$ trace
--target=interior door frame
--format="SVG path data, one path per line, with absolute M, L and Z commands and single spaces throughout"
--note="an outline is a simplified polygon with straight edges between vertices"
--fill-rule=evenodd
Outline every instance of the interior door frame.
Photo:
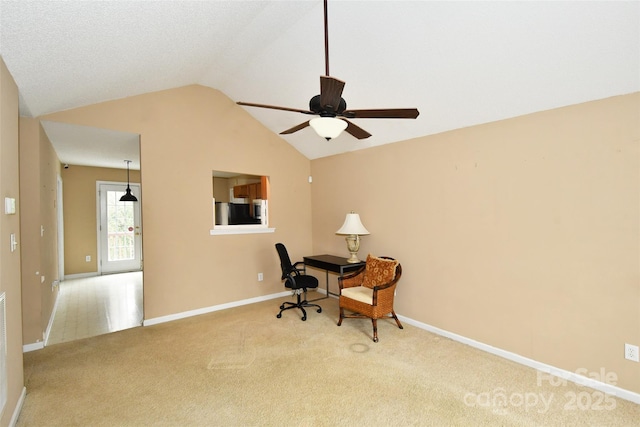
M 57 223 L 57 231 L 58 263 L 58 276 L 57 280 L 61 281 L 64 280 L 65 272 L 65 266 L 64 237 L 64 220 L 63 197 L 63 181 L 61 175 L 57 173 L 57 191 L 56 195 Z
M 97 246 L 96 250 L 97 271 L 98 275 L 103 275 L 102 260 L 102 241 L 101 224 L 102 220 L 101 216 L 102 212 L 100 190 L 101 185 L 112 185 L 121 187 L 124 189 L 128 182 L 108 181 L 96 181 L 96 218 Z M 138 202 L 131 202 L 137 204 L 139 222 L 140 232 L 139 244 L 140 260 L 140 268 L 135 270 L 125 270 L 128 271 L 143 271 L 143 252 L 142 237 L 143 233 L 141 205 L 140 204 L 142 199 L 141 196 L 141 187 L 139 183 L 129 183 L 132 191 L 138 199 Z M 118 273 L 109 271 L 108 273 L 103 273 L 105 274 Z

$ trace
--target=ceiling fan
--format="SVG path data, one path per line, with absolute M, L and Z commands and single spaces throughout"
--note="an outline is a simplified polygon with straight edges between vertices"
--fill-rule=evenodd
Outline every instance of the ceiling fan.
M 370 133 L 346 119 L 373 118 L 415 119 L 420 114 L 416 108 L 396 109 L 371 109 L 347 110 L 346 102 L 341 96 L 346 82 L 330 76 L 329 70 L 327 0 L 324 0 L 325 75 L 320 77 L 320 94 L 313 96 L 309 102 L 309 110 L 243 102 L 237 102 L 238 105 L 296 112 L 311 115 L 320 116 L 295 126 L 280 133 L 281 134 L 291 134 L 310 126 L 321 136 L 328 140 L 337 137 L 344 130 L 359 140 L 371 137 Z

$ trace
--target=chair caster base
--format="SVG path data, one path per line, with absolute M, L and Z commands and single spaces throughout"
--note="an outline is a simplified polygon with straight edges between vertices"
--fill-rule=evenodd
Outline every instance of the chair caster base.
M 299 309 L 302 313 L 301 321 L 307 321 L 307 314 L 304 308 L 313 307 L 317 307 L 317 313 L 322 313 L 322 307 L 317 304 L 310 303 L 305 299 L 303 300 L 298 293 L 296 303 L 287 301 L 280 305 L 280 313 L 277 314 L 277 318 L 282 318 L 282 312 L 286 310 L 295 309 Z

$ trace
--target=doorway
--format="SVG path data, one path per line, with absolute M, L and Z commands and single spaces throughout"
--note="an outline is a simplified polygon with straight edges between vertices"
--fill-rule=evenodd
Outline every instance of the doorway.
M 60 285 L 60 291 L 50 331 L 45 344 L 47 346 L 110 333 L 141 326 L 143 321 L 142 284 L 142 271 L 76 278 L 63 281 Z
M 116 185 L 115 190 L 125 192 L 128 165 L 134 175 L 133 193 L 141 200 L 140 169 L 140 134 L 66 123 L 43 120 L 41 124 L 61 164 L 57 186 L 58 230 L 58 255 L 59 289 L 46 332 L 47 336 L 57 318 L 63 319 L 63 299 L 77 299 L 76 324 L 79 333 L 86 330 L 88 325 L 98 318 L 111 331 L 140 325 L 143 318 L 143 274 L 142 223 L 140 201 L 121 210 L 122 216 L 128 220 L 120 240 L 113 264 L 109 260 L 109 253 L 100 247 L 107 237 L 100 239 L 100 199 L 98 195 L 97 182 Z M 43 288 L 42 298 L 49 306 L 48 291 Z M 91 298 L 98 298 L 95 304 L 86 302 L 91 288 Z M 72 288 L 80 288 L 87 296 L 72 292 Z M 72 281 L 85 281 L 72 287 Z M 123 159 L 132 159 L 131 164 L 123 163 Z M 128 313 L 121 319 L 117 317 L 122 313 Z M 67 321 L 67 330 L 72 329 Z M 135 237 L 126 236 L 127 232 Z
M 142 230 L 140 210 L 140 184 L 130 184 L 131 192 L 137 198 L 139 202 L 119 201 L 125 193 L 124 183 L 116 183 L 97 181 L 98 217 L 98 274 L 107 274 L 129 272 L 142 270 Z
M 96 180 L 97 260 L 97 275 L 77 275 L 80 277 L 68 277 L 60 283 L 60 288 L 49 332 L 44 346 L 103 334 L 141 326 L 143 321 L 142 227 L 140 202 L 141 198 L 140 184 L 130 184 L 132 194 L 138 198 L 139 202 L 121 202 L 120 197 L 125 194 L 126 183 Z

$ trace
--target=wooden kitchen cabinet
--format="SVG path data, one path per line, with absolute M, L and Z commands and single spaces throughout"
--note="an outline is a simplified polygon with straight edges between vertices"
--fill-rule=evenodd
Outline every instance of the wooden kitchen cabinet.
M 256 188 L 256 184 L 249 184 L 248 186 L 248 190 L 249 196 L 250 201 L 261 197 L 258 196 L 259 184 L 257 184 L 258 187 Z
M 245 198 L 249 197 L 249 189 L 247 184 L 243 184 L 245 185 L 241 185 L 235 186 L 233 187 L 234 195 L 234 197 L 239 198 Z
M 234 192 L 234 197 L 241 198 L 248 198 L 251 200 L 258 199 L 262 199 L 262 187 L 261 183 L 255 183 L 251 184 L 245 184 L 232 187 Z

